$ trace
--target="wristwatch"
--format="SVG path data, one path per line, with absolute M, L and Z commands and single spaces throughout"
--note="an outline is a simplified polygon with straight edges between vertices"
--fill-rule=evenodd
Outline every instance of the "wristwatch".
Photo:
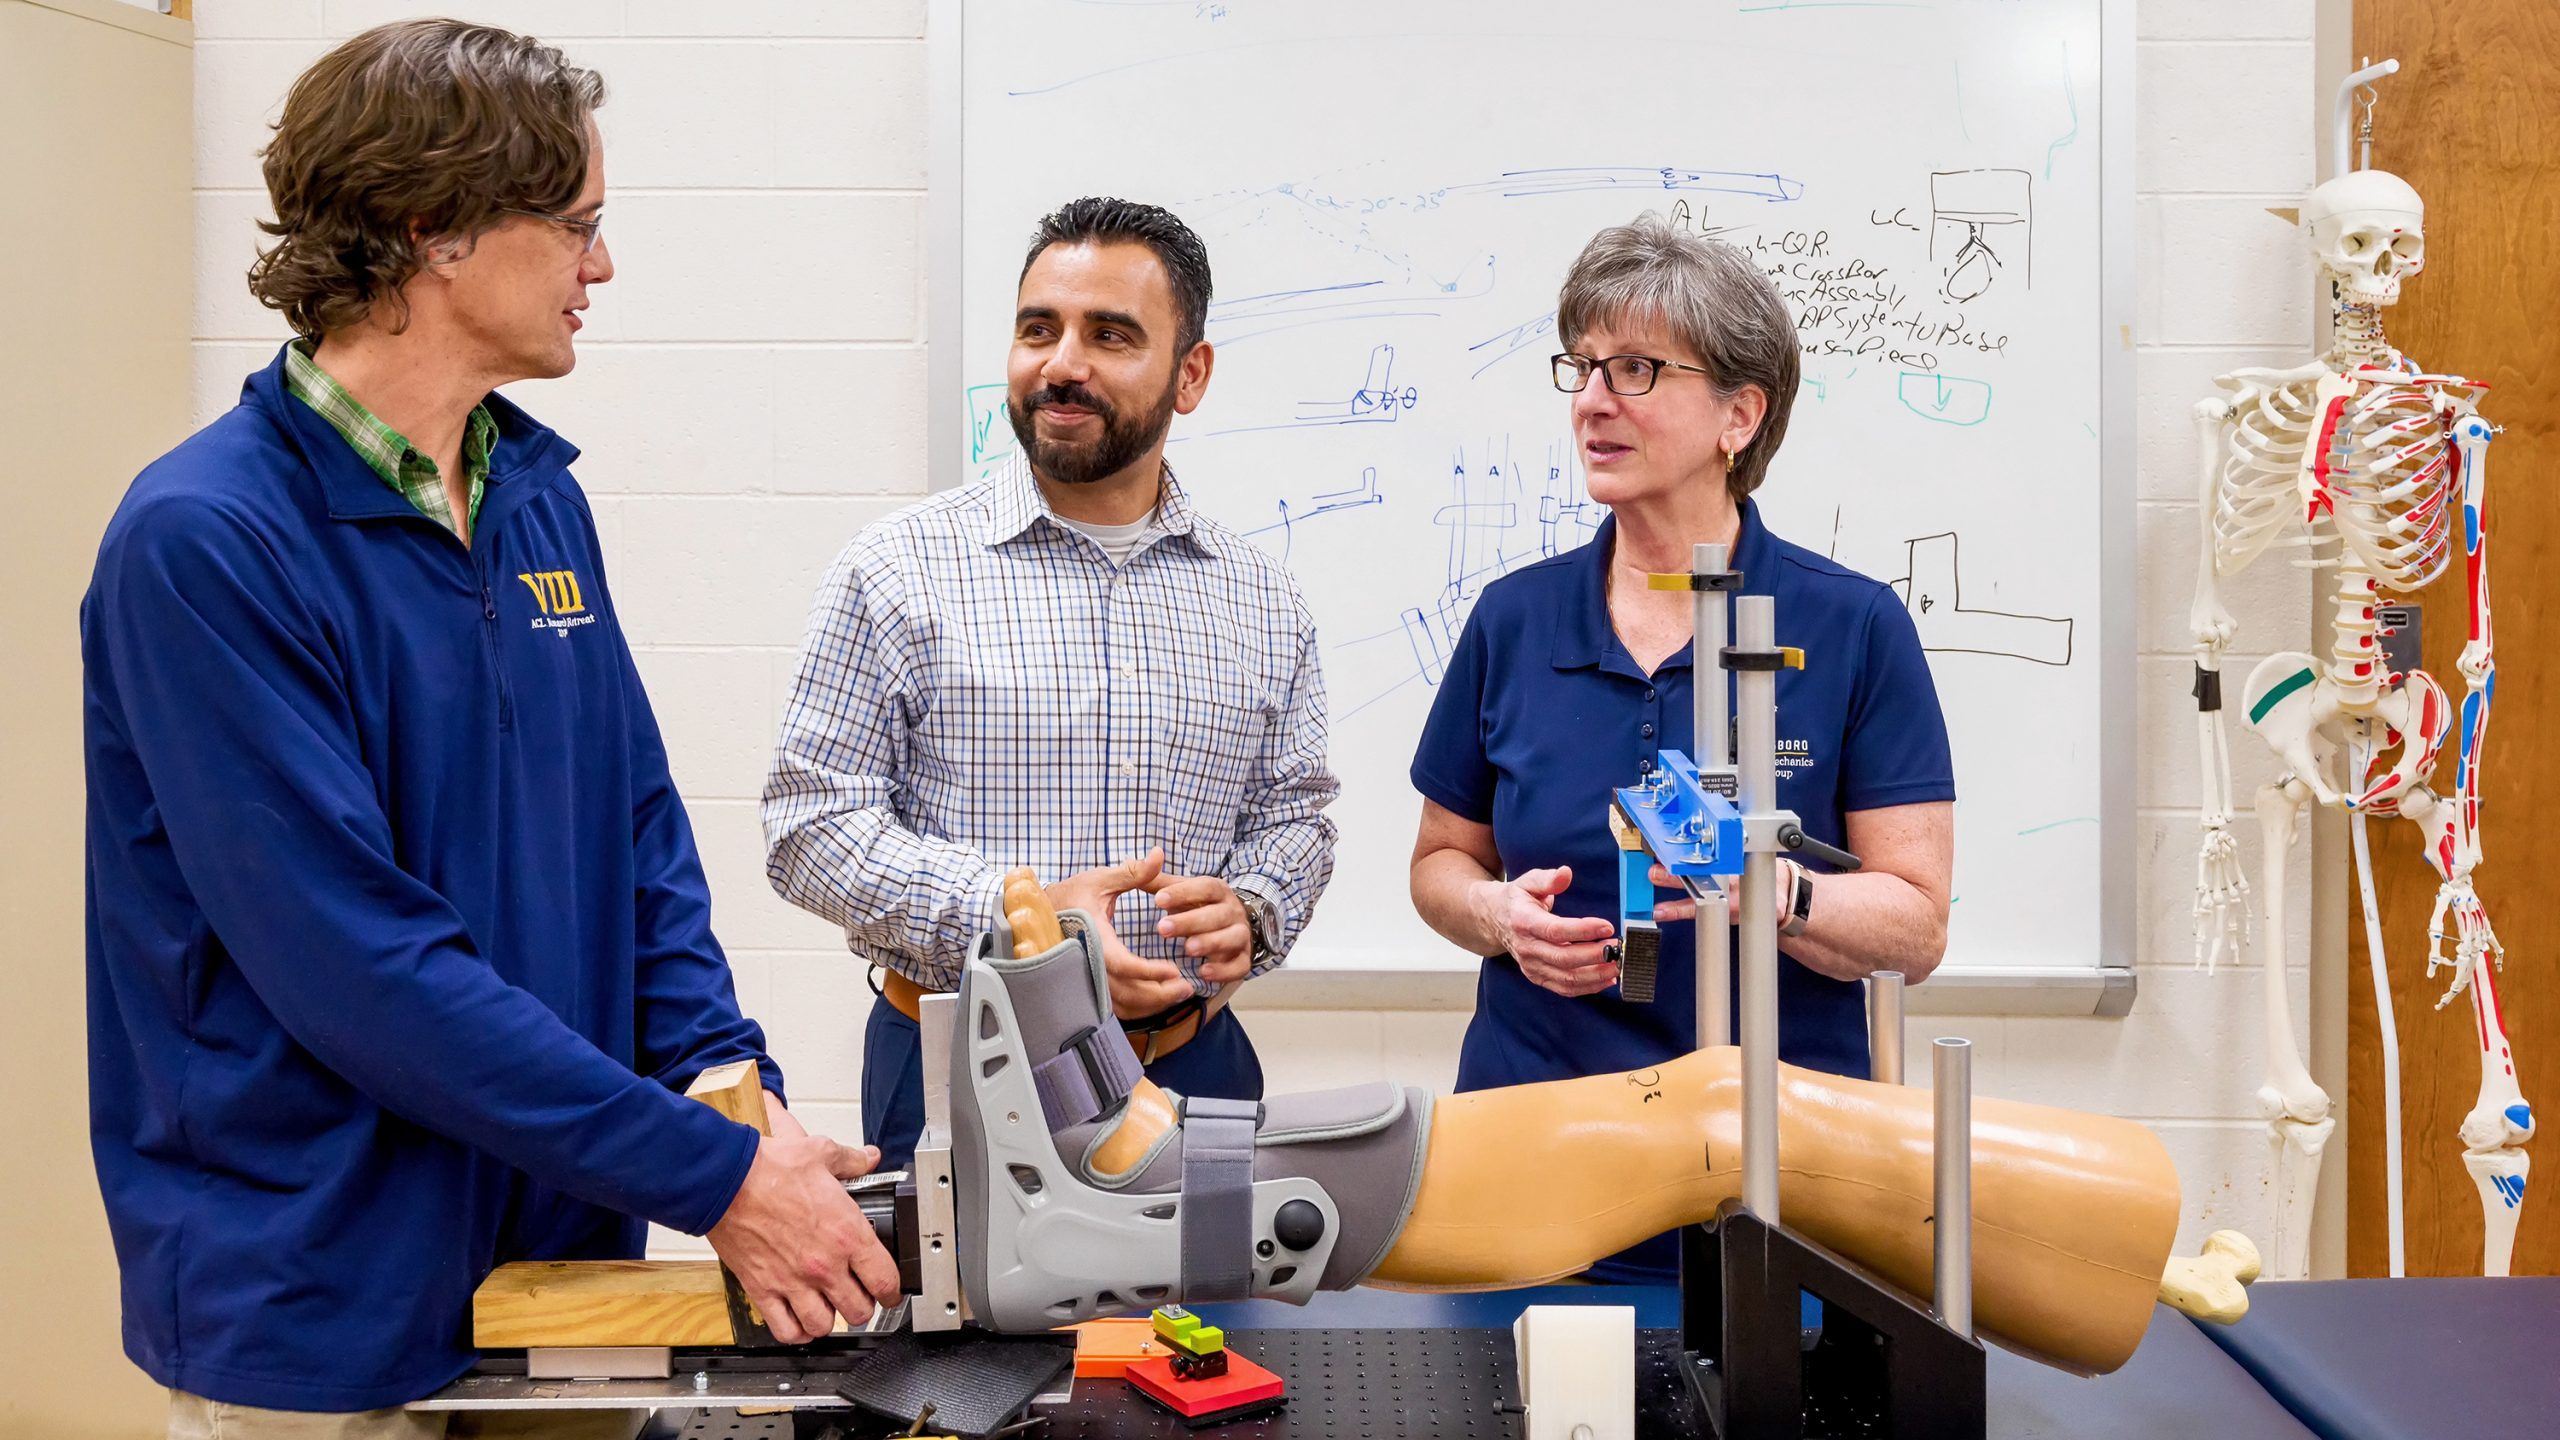
M 1790 899 L 1778 926 L 1779 934 L 1789 938 L 1802 935 L 1808 926 L 1812 899 L 1812 876 L 1800 866 L 1790 861 L 1791 890 Z
M 1274 943 L 1279 934 L 1280 922 L 1277 906 L 1267 898 L 1253 891 L 1238 889 L 1236 893 L 1246 912 L 1252 939 L 1251 964 L 1257 967 L 1276 953 Z

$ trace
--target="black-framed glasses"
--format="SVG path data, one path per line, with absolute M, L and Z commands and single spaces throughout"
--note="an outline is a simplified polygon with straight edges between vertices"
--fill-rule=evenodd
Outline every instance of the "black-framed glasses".
M 604 211 L 600 208 L 590 217 L 582 219 L 567 215 L 519 207 L 500 207 L 502 212 L 546 220 L 578 234 L 581 239 L 581 254 L 591 253 L 599 238 Z
M 1710 376 L 1712 372 L 1702 367 L 1659 358 L 1629 354 L 1595 358 L 1567 351 L 1552 356 L 1551 363 L 1556 389 L 1569 394 L 1582 392 L 1595 368 L 1601 373 L 1607 390 L 1621 396 L 1642 396 L 1652 390 L 1662 369 L 1684 370 Z

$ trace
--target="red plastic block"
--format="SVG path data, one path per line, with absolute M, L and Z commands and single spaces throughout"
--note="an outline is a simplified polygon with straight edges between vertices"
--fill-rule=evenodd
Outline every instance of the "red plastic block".
M 1277 1375 L 1230 1349 L 1228 1370 L 1225 1375 L 1199 1380 L 1183 1380 L 1172 1373 L 1169 1358 L 1158 1357 L 1130 1363 L 1123 1378 L 1142 1395 L 1194 1424 L 1268 1409 L 1283 1399 L 1284 1385 Z

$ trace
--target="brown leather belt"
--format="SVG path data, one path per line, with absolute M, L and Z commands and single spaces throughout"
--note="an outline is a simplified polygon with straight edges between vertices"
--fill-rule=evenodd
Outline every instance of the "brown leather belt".
M 1233 992 L 1232 987 L 1223 988 L 1172 1022 L 1158 1028 L 1128 1030 L 1126 1036 L 1141 1065 L 1154 1063 L 1185 1046 L 1224 1008 Z M 897 971 L 881 968 L 880 994 L 899 1012 L 911 1020 L 920 1020 L 922 998 L 930 992 Z

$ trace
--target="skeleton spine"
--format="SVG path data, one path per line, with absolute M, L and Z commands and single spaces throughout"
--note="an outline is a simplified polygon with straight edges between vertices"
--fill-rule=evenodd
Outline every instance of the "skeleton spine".
M 2380 662 L 2377 653 L 2376 584 L 2362 557 L 2350 546 L 2341 551 L 2334 600 L 2333 642 L 2328 676 L 2338 691 L 2341 711 L 2354 715 L 2369 714 L 2381 690 Z
M 2383 336 L 2379 306 L 2340 299 L 2335 304 L 2333 325 L 2334 353 L 2341 370 L 2386 364 L 2390 353 Z

